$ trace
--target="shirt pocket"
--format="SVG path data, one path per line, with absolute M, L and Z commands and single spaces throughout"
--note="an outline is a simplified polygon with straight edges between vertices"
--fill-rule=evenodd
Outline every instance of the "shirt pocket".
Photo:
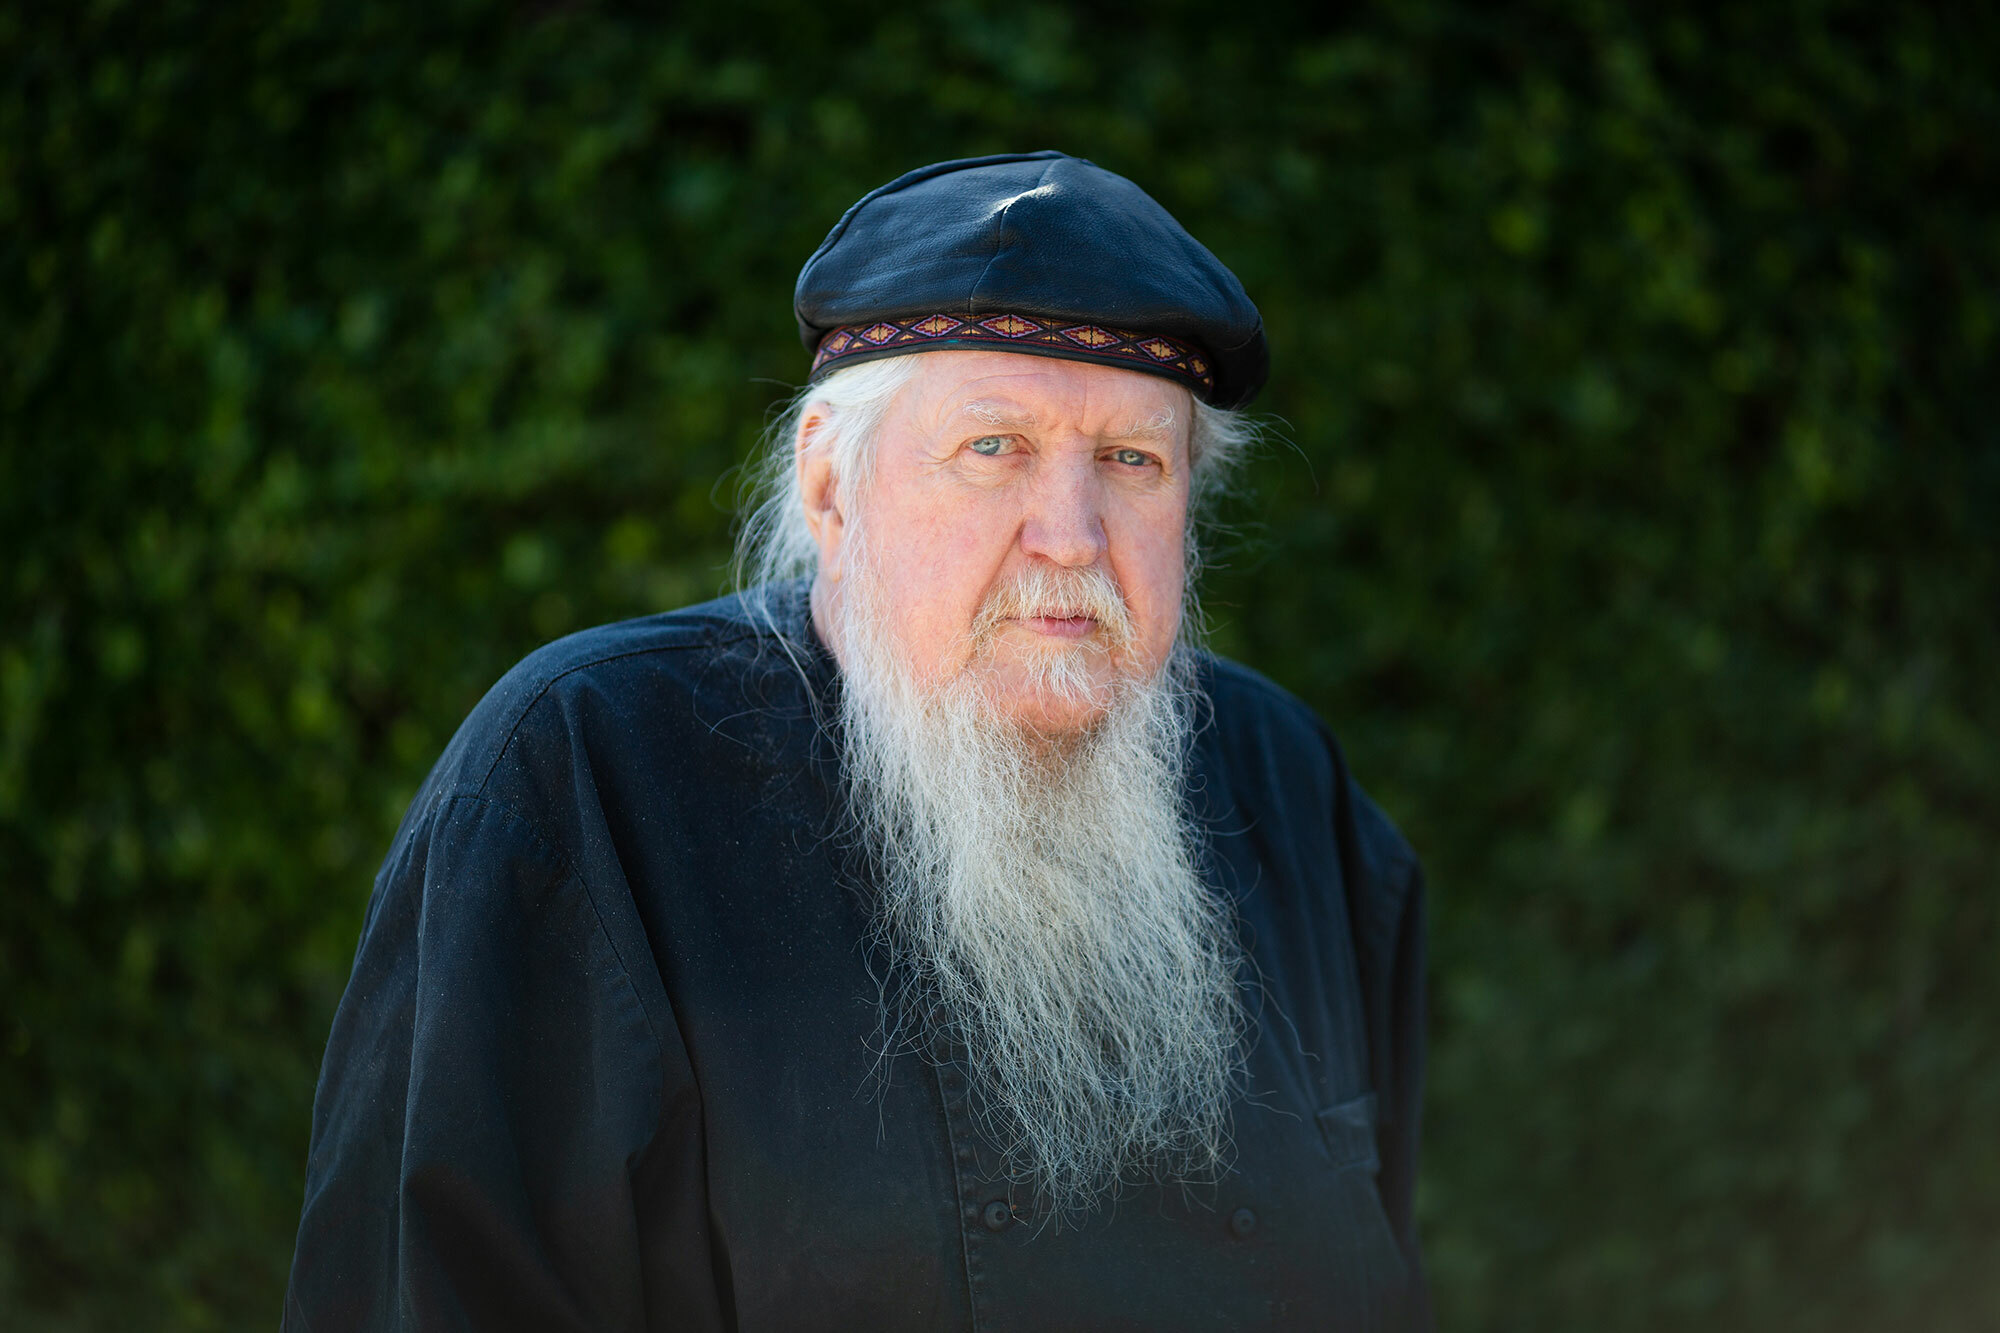
M 1371 1092 L 1316 1111 L 1316 1119 L 1336 1170 L 1364 1170 L 1372 1174 L 1380 1170 L 1375 1130 L 1376 1098 Z

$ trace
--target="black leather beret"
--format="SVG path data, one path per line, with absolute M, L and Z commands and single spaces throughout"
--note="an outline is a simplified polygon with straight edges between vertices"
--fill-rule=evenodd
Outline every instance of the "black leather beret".
M 1240 407 L 1256 396 L 1268 373 L 1268 352 L 1260 315 L 1233 274 L 1153 199 L 1131 182 L 1082 159 L 1047 151 L 954 160 L 916 169 L 867 194 L 847 211 L 801 270 L 794 296 L 801 341 L 814 356 L 813 378 L 858 361 L 942 348 L 1003 350 L 1111 364 L 1175 379 L 1217 407 Z

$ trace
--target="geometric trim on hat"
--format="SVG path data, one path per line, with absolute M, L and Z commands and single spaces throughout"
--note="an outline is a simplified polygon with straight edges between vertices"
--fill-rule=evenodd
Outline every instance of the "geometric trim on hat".
M 831 367 L 848 358 L 875 359 L 882 356 L 940 348 L 982 348 L 1023 351 L 1148 371 L 1181 381 L 1205 401 L 1214 388 L 1214 370 L 1207 357 L 1195 347 L 1165 336 L 1119 329 L 1097 324 L 1056 321 L 1004 311 L 963 315 L 935 313 L 903 319 L 887 319 L 836 328 L 821 339 L 814 357 L 811 377 L 815 379 Z

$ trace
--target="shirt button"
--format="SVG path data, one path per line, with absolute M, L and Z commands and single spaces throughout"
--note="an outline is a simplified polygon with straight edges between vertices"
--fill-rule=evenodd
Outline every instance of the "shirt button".
M 1257 1219 L 1253 1211 L 1247 1208 L 1238 1208 L 1229 1218 L 1229 1229 L 1238 1239 L 1248 1239 L 1257 1229 Z
M 1005 1229 L 1011 1221 L 1011 1208 L 1005 1200 L 996 1199 L 988 1203 L 984 1209 L 983 1220 L 985 1225 L 990 1231 L 999 1232 Z

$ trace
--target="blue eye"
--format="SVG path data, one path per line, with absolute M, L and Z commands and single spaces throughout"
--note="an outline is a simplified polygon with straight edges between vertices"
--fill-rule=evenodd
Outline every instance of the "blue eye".
M 983 456 L 997 456 L 1007 447 L 1008 441 L 1004 436 L 987 436 L 972 441 L 968 447 L 975 452 Z
M 1128 466 L 1144 466 L 1151 461 L 1151 457 L 1142 451 L 1134 449 L 1121 449 L 1114 452 L 1112 456 L 1113 460 L 1120 464 Z

